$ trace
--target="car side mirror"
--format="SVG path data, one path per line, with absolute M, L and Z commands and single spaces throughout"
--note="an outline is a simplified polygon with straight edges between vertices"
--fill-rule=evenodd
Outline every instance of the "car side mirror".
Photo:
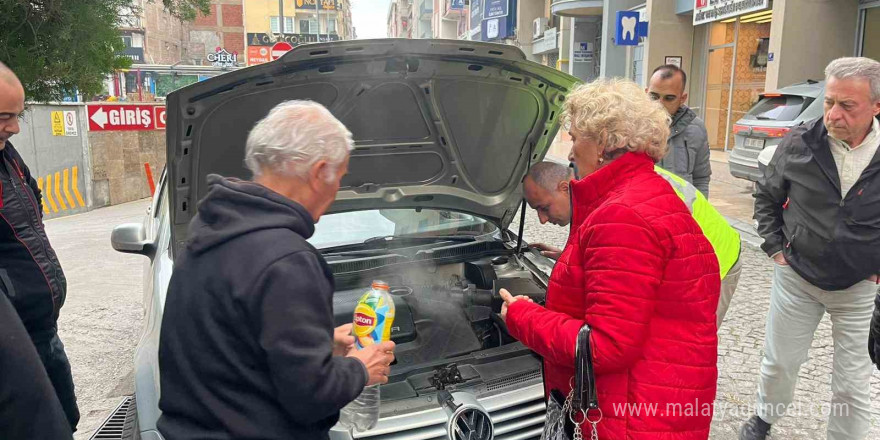
M 115 227 L 111 236 L 111 242 L 114 249 L 119 252 L 143 255 L 152 259 L 155 253 L 156 248 L 155 244 L 146 238 L 146 230 L 143 224 L 137 223 L 127 223 Z

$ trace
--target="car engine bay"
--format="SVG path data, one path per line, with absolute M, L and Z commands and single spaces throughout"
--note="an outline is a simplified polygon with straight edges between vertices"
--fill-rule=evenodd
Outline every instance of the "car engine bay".
M 388 282 L 397 309 L 390 337 L 396 344 L 391 381 L 405 379 L 410 371 L 424 371 L 424 367 L 439 369 L 446 365 L 445 361 L 477 352 L 506 346 L 518 342 L 508 334 L 507 329 L 499 314 L 502 302 L 498 293 L 502 287 L 517 295 L 527 295 L 538 303 L 543 304 L 547 287 L 531 273 L 516 254 L 484 258 L 473 261 L 433 266 L 406 266 L 356 281 L 349 280 L 341 284 L 337 281 L 337 289 L 333 299 L 335 325 L 350 324 L 357 301 L 368 289 L 373 277 Z

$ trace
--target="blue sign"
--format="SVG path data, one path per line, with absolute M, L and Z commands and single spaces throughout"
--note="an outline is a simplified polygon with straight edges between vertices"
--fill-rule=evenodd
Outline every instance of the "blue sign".
M 506 39 L 513 35 L 513 27 L 507 17 L 502 17 L 500 18 L 487 19 L 482 22 L 481 41 L 489 41 Z
M 617 11 L 616 28 L 615 36 L 617 45 L 631 46 L 635 46 L 639 44 L 639 12 L 635 11 Z
M 505 17 L 509 16 L 509 0 L 483 0 L 484 10 L 484 19 L 486 20 L 494 18 Z
M 450 0 L 450 10 L 464 10 L 465 6 L 464 0 Z
M 482 4 L 481 0 L 470 0 L 470 22 L 472 27 L 470 31 L 473 39 L 479 39 L 482 25 L 483 15 L 483 11 Z

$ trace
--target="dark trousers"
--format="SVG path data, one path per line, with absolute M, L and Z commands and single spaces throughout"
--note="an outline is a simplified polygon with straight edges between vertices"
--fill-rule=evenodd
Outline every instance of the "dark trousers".
M 75 432 L 80 416 L 75 394 L 70 364 L 64 349 L 64 346 L 57 334 L 57 330 L 53 330 L 40 335 L 31 335 L 36 349 L 54 389 L 73 432 Z

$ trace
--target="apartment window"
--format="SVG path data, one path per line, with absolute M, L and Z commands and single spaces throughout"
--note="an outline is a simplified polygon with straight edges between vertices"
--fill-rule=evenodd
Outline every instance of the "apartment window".
M 318 24 L 317 19 L 300 19 L 299 22 L 300 29 L 300 33 L 307 34 L 318 34 Z
M 132 46 L 132 37 L 130 36 L 123 36 L 120 38 L 122 38 L 125 48 L 131 48 Z
M 281 33 L 280 27 L 279 16 L 270 16 L 270 29 L 272 33 Z M 293 17 L 284 16 L 284 33 L 294 33 L 294 21 Z

